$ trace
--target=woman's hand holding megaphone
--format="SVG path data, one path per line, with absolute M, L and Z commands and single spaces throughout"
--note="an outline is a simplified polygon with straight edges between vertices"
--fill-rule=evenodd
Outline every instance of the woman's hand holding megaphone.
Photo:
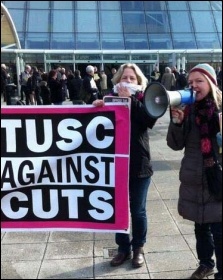
M 184 113 L 183 109 L 182 109 L 178 107 L 172 107 L 170 108 L 171 112 L 172 120 L 174 123 L 181 124 L 183 121 L 184 117 Z

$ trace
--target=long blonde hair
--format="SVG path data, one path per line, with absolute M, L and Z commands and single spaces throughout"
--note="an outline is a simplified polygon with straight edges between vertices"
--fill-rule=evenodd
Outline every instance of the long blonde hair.
M 222 107 L 222 91 L 212 82 L 208 76 L 202 73 L 202 74 L 207 80 L 211 88 L 211 93 L 218 109 L 221 109 Z
M 131 63 L 125 63 L 127 64 L 122 64 L 112 79 L 113 84 L 115 85 L 119 83 L 123 74 L 123 73 L 126 68 L 129 68 L 133 70 L 136 75 L 138 83 L 138 85 L 141 85 L 143 91 L 145 90 L 148 84 L 148 80 L 144 75 L 140 68 L 135 64 Z

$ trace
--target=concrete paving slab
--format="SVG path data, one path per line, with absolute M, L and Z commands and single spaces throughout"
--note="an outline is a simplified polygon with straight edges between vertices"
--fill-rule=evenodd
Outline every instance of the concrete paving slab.
M 26 243 L 22 244 L 18 244 L 14 243 L 12 244 L 2 244 L 1 247 L 1 261 L 35 261 L 42 260 L 47 244 L 48 243 L 42 243 L 28 244 Z
M 183 270 L 182 271 L 188 270 L 192 270 L 196 269 L 196 260 L 193 254 L 190 250 L 186 250 L 184 251 L 169 251 L 163 252 L 149 253 L 145 254 L 145 257 L 147 264 L 150 273 L 159 272 L 167 272 Z
M 49 237 L 49 232 L 7 232 L 5 235 L 4 239 L 2 242 L 2 244 L 19 243 L 23 243 L 21 244 L 28 243 L 32 243 L 47 242 L 47 241 Z
M 38 273 L 41 265 L 41 261 L 29 261 L 23 262 L 25 261 L 19 261 L 7 262 L 3 261 L 2 263 L 1 261 L 1 279 L 37 279 Z
M 60 242 L 48 243 L 47 245 L 46 252 L 44 258 L 45 259 L 47 260 L 52 259 L 65 259 L 76 258 L 93 257 L 93 242 L 89 241 L 85 241 L 81 242 Z
M 81 241 L 85 240 L 85 241 L 89 240 L 93 241 L 94 239 L 94 233 L 75 232 L 70 231 L 62 232 L 64 231 L 55 231 L 50 233 L 49 242 L 66 242 Z
M 49 260 L 45 260 L 42 265 L 40 271 L 38 278 L 39 279 L 90 279 L 94 279 L 94 269 L 93 261 L 92 257 L 86 258 L 87 257 L 83 258 L 67 259 Z

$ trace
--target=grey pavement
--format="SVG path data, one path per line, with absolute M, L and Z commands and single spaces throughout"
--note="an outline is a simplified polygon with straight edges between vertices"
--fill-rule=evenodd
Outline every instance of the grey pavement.
M 177 212 L 177 204 L 179 185 L 178 174 L 183 151 L 172 151 L 166 144 L 166 136 L 169 119 L 168 109 L 164 116 L 159 119 L 154 127 L 150 132 L 150 145 L 154 172 L 147 199 L 148 227 L 147 242 L 144 248 L 145 265 L 141 268 L 133 269 L 129 260 L 119 267 L 111 267 L 109 263 L 112 257 L 116 252 L 117 248 L 114 239 L 115 233 L 58 232 L 54 231 L 50 232 L 1 232 L 1 279 L 188 279 L 192 273 L 197 267 L 197 263 L 193 222 L 182 219 Z M 209 279 L 214 279 L 212 275 Z

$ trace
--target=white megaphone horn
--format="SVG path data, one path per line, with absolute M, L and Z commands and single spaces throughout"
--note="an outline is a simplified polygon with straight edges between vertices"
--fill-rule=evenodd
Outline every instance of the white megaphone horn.
M 147 112 L 151 117 L 155 118 L 159 118 L 164 115 L 168 107 L 168 105 L 176 107 L 181 105 L 181 106 L 194 103 L 195 99 L 195 92 L 191 89 L 189 88 L 182 90 L 171 91 L 167 91 L 163 85 L 158 82 L 151 82 L 147 87 L 144 93 L 144 98 L 143 102 L 145 106 Z

